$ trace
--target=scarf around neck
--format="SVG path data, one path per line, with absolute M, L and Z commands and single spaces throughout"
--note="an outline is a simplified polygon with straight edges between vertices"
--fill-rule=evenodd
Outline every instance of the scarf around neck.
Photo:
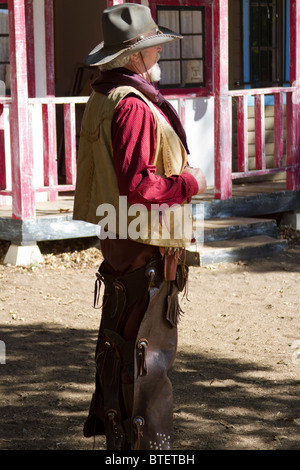
M 120 68 L 109 71 L 101 72 L 100 76 L 92 83 L 92 89 L 96 92 L 108 95 L 116 88 L 119 86 L 130 86 L 136 89 L 142 93 L 159 108 L 167 118 L 183 144 L 188 154 L 189 154 L 189 150 L 187 144 L 186 134 L 178 115 L 174 108 L 156 88 L 145 79 L 139 75 L 125 68 Z

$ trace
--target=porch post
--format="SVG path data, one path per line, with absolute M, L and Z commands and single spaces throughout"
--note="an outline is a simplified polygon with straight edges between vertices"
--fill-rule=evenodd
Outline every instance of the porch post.
M 12 0 L 8 1 L 9 15 L 10 51 L 11 77 L 11 99 L 10 122 L 11 144 L 12 178 L 12 218 L 22 220 L 34 218 L 35 214 L 35 202 L 33 186 L 33 162 L 32 153 L 30 150 L 28 108 L 28 89 L 26 47 L 25 6 L 25 0 Z
M 214 148 L 215 180 L 215 199 L 226 199 L 231 198 L 232 194 L 231 161 L 231 101 L 228 95 L 228 0 L 214 0 L 213 5 L 214 46 L 214 97 L 215 101 L 214 116 L 214 133 L 215 137 Z
M 56 118 L 56 107 L 54 103 L 50 103 L 50 104 L 42 106 L 44 137 L 44 182 L 45 186 L 56 186 L 58 182 L 57 167 L 57 141 Z M 55 60 L 54 55 L 54 23 L 53 0 L 44 0 L 45 33 L 46 71 L 46 89 L 47 97 L 55 97 L 55 69 L 54 64 Z M 58 191 L 50 191 L 48 197 L 50 201 L 58 200 Z
M 288 96 L 287 109 L 287 138 L 290 137 L 290 144 L 288 148 L 287 161 L 288 165 L 293 166 L 293 170 L 287 172 L 287 190 L 300 190 L 300 115 L 299 117 L 300 109 L 300 0 L 290 0 L 290 84 L 297 87 L 297 91 L 294 95 L 292 100 Z
M 107 0 L 107 7 L 110 7 L 116 5 L 123 4 L 123 0 Z

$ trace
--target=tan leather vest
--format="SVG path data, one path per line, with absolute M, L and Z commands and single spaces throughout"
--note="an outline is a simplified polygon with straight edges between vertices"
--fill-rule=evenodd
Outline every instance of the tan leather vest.
M 183 246 L 190 241 L 190 228 L 178 227 L 183 221 L 192 218 L 187 205 L 175 206 L 169 209 L 155 208 L 146 214 L 143 207 L 141 212 L 137 212 L 137 205 L 130 206 L 127 202 L 127 198 L 120 196 L 113 163 L 113 153 L 111 137 L 111 126 L 113 115 L 119 103 L 126 95 L 133 93 L 143 99 L 152 111 L 155 123 L 156 141 L 156 147 L 153 164 L 157 167 L 156 174 L 163 177 L 180 174 L 187 163 L 187 153 L 181 141 L 173 129 L 152 103 L 142 93 L 131 87 L 124 86 L 116 88 L 109 96 L 93 92 L 86 106 L 82 122 L 77 168 L 77 180 L 74 204 L 73 219 L 98 224 L 105 228 L 112 238 L 115 232 L 120 236 L 151 245 L 170 247 Z

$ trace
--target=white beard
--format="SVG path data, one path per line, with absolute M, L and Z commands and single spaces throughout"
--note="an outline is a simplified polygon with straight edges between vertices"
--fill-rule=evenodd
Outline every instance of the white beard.
M 161 78 L 161 71 L 160 67 L 158 63 L 156 63 L 151 69 L 149 72 L 150 77 L 153 82 L 159 82 Z

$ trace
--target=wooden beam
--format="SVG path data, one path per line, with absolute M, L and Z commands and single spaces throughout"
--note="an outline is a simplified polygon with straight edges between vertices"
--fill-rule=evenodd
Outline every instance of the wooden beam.
M 25 4 L 24 0 L 12 0 L 8 1 L 9 17 L 10 51 L 11 77 L 11 97 L 10 122 L 11 144 L 12 178 L 12 217 L 21 220 L 34 218 L 35 214 L 35 203 L 33 185 L 33 157 L 28 136 L 29 127 L 28 124 L 28 91 L 27 68 L 26 34 L 25 13 Z
M 292 190 L 300 190 L 300 120 L 299 116 L 300 110 L 300 0 L 290 0 L 290 83 L 298 88 L 291 99 L 288 95 L 287 104 L 287 129 L 288 133 L 287 140 L 287 156 L 288 164 L 293 166 L 292 170 L 287 172 L 287 189 Z
M 110 7 L 116 5 L 123 4 L 123 0 L 107 0 L 107 7 Z
M 47 104 L 42 104 L 43 130 L 43 142 L 44 164 L 44 185 L 47 187 L 57 186 L 57 146 L 56 123 L 56 108 L 55 103 L 49 103 Z M 49 192 L 49 200 L 57 200 L 57 193 L 53 192 Z
M 247 114 L 248 108 L 248 103 L 247 96 L 245 95 L 243 96 L 239 96 L 235 99 L 237 99 L 237 110 L 238 142 L 238 168 L 239 172 L 248 172 L 248 112 Z
M 2 190 L 6 189 L 6 173 L 5 154 L 5 150 L 4 129 L 4 105 L 0 103 L 0 190 Z
M 262 170 L 266 169 L 266 165 L 265 142 L 265 116 L 264 95 L 262 94 L 255 96 L 255 146 L 256 166 L 256 170 Z
M 283 93 L 275 93 L 274 96 L 274 168 L 278 168 L 282 167 L 283 163 L 283 109 L 284 111 L 283 102 Z
M 42 106 L 44 137 L 44 166 L 45 164 L 44 180 L 45 186 L 53 186 L 57 185 L 57 153 L 56 108 L 54 104 L 50 105 Z M 45 35 L 46 70 L 46 89 L 47 97 L 55 97 L 55 76 L 54 25 L 53 0 L 44 0 Z M 49 200 L 56 200 L 58 196 L 58 192 L 49 192 L 48 195 Z
M 64 124 L 65 146 L 65 157 L 66 179 L 66 184 L 75 184 L 76 172 L 76 127 L 75 104 L 73 103 L 65 103 L 64 106 Z
M 44 0 L 45 22 L 45 42 L 46 64 L 46 78 L 47 92 L 47 96 L 55 96 L 55 61 L 54 54 L 55 56 L 54 45 L 54 19 L 53 4 L 53 0 Z
M 231 99 L 228 95 L 228 0 L 215 0 L 213 4 L 214 45 L 214 84 L 215 106 L 214 128 L 215 136 L 214 150 L 215 154 L 214 160 L 215 166 L 215 199 L 226 199 L 231 198 L 232 192 L 231 163 L 232 150 L 231 147 Z
M 34 35 L 34 29 L 33 6 L 33 0 L 25 0 L 25 13 L 26 25 L 27 61 L 28 85 L 28 94 L 30 98 L 34 98 L 36 95 L 35 67 L 35 58 Z

